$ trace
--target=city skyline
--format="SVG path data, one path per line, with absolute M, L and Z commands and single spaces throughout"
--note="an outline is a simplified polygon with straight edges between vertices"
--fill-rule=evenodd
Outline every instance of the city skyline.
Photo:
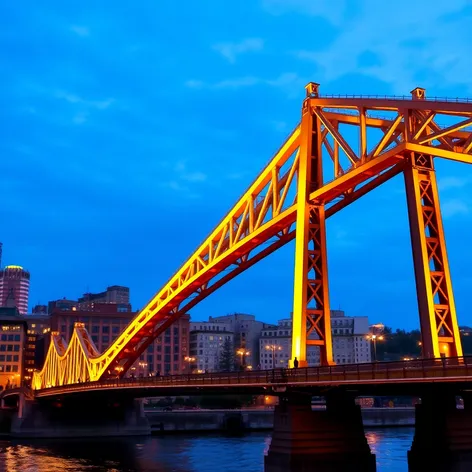
M 415 86 L 424 86 L 428 96 L 470 96 L 467 27 L 471 12 L 465 1 L 454 0 L 430 10 L 425 2 L 399 2 L 418 22 L 411 30 L 396 15 L 386 15 L 381 30 L 372 13 L 384 8 L 373 2 L 342 2 L 335 11 L 325 2 L 267 0 L 243 5 L 228 18 L 222 5 L 158 8 L 151 1 L 141 4 L 139 28 L 129 24 L 124 5 L 118 3 L 112 16 L 105 10 L 73 11 L 71 7 L 52 0 L 45 5 L 11 6 L 3 20 L 0 38 L 9 44 L 0 53 L 4 62 L 15 66 L 5 74 L 5 86 L 0 92 L 4 108 L 5 139 L 0 148 L 8 158 L 0 163 L 1 220 L 9 223 L 2 231 L 5 264 L 20 264 L 32 273 L 30 299 L 32 304 L 70 296 L 72 291 L 98 291 L 117 282 L 131 288 L 135 307 L 142 308 L 221 219 L 298 122 L 305 84 L 311 80 L 321 83 L 320 93 L 408 94 Z M 357 317 L 367 313 L 372 320 L 407 329 L 419 327 L 405 199 L 401 177 L 397 177 L 328 221 L 328 247 L 331 305 Z M 225 286 L 190 312 L 194 319 L 219 311 L 255 313 L 267 323 L 292 310 L 294 247 L 290 244 Z M 466 192 L 472 176 L 469 166 L 437 161 L 439 185 L 459 324 L 472 324 L 468 306 L 469 268 L 472 262 L 464 237 L 470 227 L 471 198 Z M 180 37 L 169 17 L 192 34 L 192 42 Z M 22 31 L 30 37 L 26 44 L 16 39 Z M 162 45 L 166 42 L 175 44 L 171 51 Z M 291 31 L 283 41 L 279 31 Z

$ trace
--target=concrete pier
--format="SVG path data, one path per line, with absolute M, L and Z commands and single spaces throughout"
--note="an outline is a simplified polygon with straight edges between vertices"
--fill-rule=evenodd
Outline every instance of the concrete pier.
M 465 409 L 457 409 L 455 392 L 439 389 L 435 389 L 428 394 L 422 395 L 422 403 L 416 406 L 416 418 L 415 433 L 411 449 L 408 453 L 409 472 L 422 472 L 426 470 L 430 472 L 470 472 L 472 468 L 472 402 L 464 400 Z
M 109 402 L 105 401 L 89 404 L 77 402 L 72 405 L 64 404 L 58 402 L 52 403 L 41 403 L 37 401 L 27 400 L 21 397 L 19 407 L 11 419 L 10 436 L 15 437 L 53 438 L 78 437 L 99 437 L 145 435 L 151 434 L 149 424 L 144 413 L 142 400 L 130 400 L 119 402 Z
M 376 468 L 375 457 L 371 452 L 365 437 L 360 408 L 355 405 L 354 399 L 343 393 L 333 393 L 327 397 L 327 410 L 314 411 L 311 407 L 309 397 L 292 395 L 281 399 L 280 404 L 275 408 L 274 425 L 271 444 L 265 457 L 265 472 L 336 472 L 347 469 L 351 472 L 375 472 Z

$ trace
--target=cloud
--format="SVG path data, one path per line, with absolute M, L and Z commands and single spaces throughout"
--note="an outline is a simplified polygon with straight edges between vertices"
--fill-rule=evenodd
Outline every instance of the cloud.
M 197 80 L 190 80 L 185 83 L 185 87 L 200 89 L 236 89 L 245 88 L 263 85 L 286 90 L 290 98 L 295 96 L 298 97 L 300 92 L 304 87 L 308 80 L 302 78 L 295 73 L 284 73 L 273 79 L 268 79 L 260 77 L 248 76 L 230 79 L 227 79 L 212 83 L 207 83 Z
M 442 202 L 441 207 L 441 213 L 444 218 L 450 218 L 457 215 L 463 215 L 469 213 L 469 209 L 467 204 L 463 200 L 459 199 L 449 199 Z
M 70 31 L 74 32 L 75 34 L 79 36 L 86 37 L 90 35 L 90 32 L 88 28 L 84 26 L 83 26 L 74 25 L 70 27 Z
M 355 13 L 346 18 L 339 32 L 327 46 L 320 46 L 317 38 L 307 35 L 307 45 L 311 40 L 313 45 L 296 51 L 296 57 L 316 63 L 320 70 L 317 74 L 320 81 L 329 82 L 350 74 L 363 74 L 390 84 L 396 94 L 406 94 L 417 85 L 439 88 L 458 84 L 469 90 L 463 93 L 471 93 L 472 87 L 469 77 L 472 73 L 472 64 L 469 60 L 468 46 L 472 41 L 472 30 L 468 26 L 471 21 L 471 11 L 463 10 L 470 4 L 470 0 L 452 0 L 438 4 L 432 9 L 429 1 L 421 0 L 414 2 L 407 0 L 400 0 L 395 5 L 395 12 L 408 12 L 407 15 L 390 11 L 391 6 L 376 0 L 358 0 L 355 4 Z M 307 15 L 317 14 L 333 21 L 333 14 L 326 2 L 321 2 L 320 6 L 314 6 L 315 2 L 298 0 L 289 3 L 292 8 Z M 282 4 L 281 0 L 266 0 L 266 4 Z
M 78 104 L 83 105 L 87 107 L 94 108 L 99 110 L 103 110 L 109 108 L 113 104 L 115 100 L 111 98 L 104 100 L 100 100 L 96 101 L 92 100 L 88 100 L 74 94 L 69 93 L 65 91 L 59 90 L 55 93 L 56 98 L 64 100 L 72 104 Z
M 469 180 L 468 178 L 460 177 L 448 176 L 450 177 L 443 177 L 438 179 L 438 188 L 443 191 L 451 189 L 461 188 L 468 184 Z
M 262 50 L 264 46 L 264 41 L 259 38 L 248 38 L 238 43 L 232 42 L 219 43 L 214 45 L 213 49 L 220 53 L 224 57 L 231 63 L 235 63 L 237 56 L 249 52 L 257 52 Z

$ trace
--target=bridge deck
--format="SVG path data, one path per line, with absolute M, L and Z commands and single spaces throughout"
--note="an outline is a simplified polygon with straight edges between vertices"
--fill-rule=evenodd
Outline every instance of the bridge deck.
M 118 390 L 127 390 L 142 391 L 144 396 L 161 395 L 168 395 L 170 391 L 180 391 L 184 394 L 188 391 L 210 390 L 215 391 L 255 390 L 271 388 L 298 387 L 317 389 L 341 386 L 360 388 L 384 386 L 441 383 L 472 383 L 472 357 L 437 360 L 422 360 L 365 364 L 343 365 L 327 367 L 313 367 L 294 369 L 278 369 L 274 370 L 180 375 L 153 377 L 114 379 L 76 384 L 39 390 L 35 392 L 35 397 L 46 397 L 79 393 Z

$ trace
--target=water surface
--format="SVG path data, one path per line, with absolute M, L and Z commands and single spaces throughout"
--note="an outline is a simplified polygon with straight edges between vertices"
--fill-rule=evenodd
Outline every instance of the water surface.
M 157 437 L 102 439 L 93 441 L 73 439 L 63 440 L 18 440 L 0 441 L 0 472 L 144 472 L 263 472 L 263 455 L 270 441 L 270 433 L 252 433 L 241 437 L 224 437 L 220 435 L 177 435 Z M 411 444 L 414 428 L 368 429 L 366 435 L 373 451 L 377 456 L 377 471 L 382 472 L 407 472 L 406 454 Z

